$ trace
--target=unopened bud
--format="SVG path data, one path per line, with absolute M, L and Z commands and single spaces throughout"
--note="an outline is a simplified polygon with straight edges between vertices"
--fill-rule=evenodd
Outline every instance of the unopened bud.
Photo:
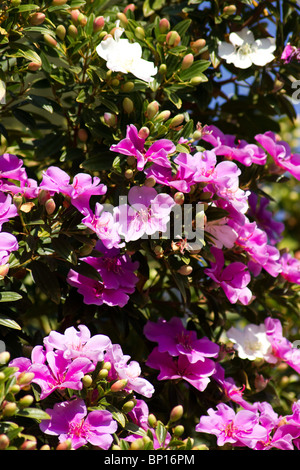
M 30 24 L 35 26 L 40 25 L 44 22 L 45 18 L 46 17 L 44 13 L 39 12 L 35 12 L 29 16 L 29 20 Z
M 114 444 L 113 446 L 112 444 L 111 450 L 113 451 L 117 451 L 121 450 L 121 447 L 118 445 Z
M 129 157 L 128 155 L 126 162 L 127 160 L 127 164 L 133 167 L 135 167 L 137 162 L 136 157 L 135 157 L 131 155 Z
M 113 78 L 111 82 L 111 84 L 113 87 L 117 87 L 121 84 L 120 83 L 119 79 L 115 78 Z
M 197 40 L 190 43 L 190 46 L 193 51 L 193 52 L 197 53 L 206 46 L 206 40 L 201 38 Z
M 54 450 L 71 450 L 72 448 L 72 443 L 71 439 L 68 439 L 64 441 L 57 445 L 56 449 Z
M 110 127 L 116 127 L 117 123 L 117 116 L 114 114 L 106 112 L 105 114 L 104 112 L 104 120 L 105 124 L 106 124 Z
M 181 405 L 177 405 L 171 410 L 170 417 L 170 422 L 174 422 L 180 420 L 183 415 L 183 406 Z
M 4 351 L 0 353 L 0 364 L 5 364 L 9 362 L 10 358 L 10 353 L 8 351 Z
M 89 375 L 85 375 L 82 379 L 83 386 L 86 388 L 90 387 L 93 381 L 92 377 Z
M 183 114 L 179 114 L 177 115 L 172 119 L 170 124 L 170 128 L 175 128 L 179 126 L 183 123 L 184 119 L 184 115 Z
M 20 195 L 15 195 L 14 194 L 13 199 L 14 204 L 17 208 L 18 209 L 20 208 L 23 202 L 23 197 Z
M 52 6 L 61 6 L 67 3 L 67 0 L 52 0 Z
M 66 29 L 64 25 L 61 24 L 57 26 L 56 31 L 56 35 L 60 40 L 64 40 L 64 39 L 66 35 Z
M 159 108 L 159 103 L 156 101 L 152 101 L 152 102 L 148 104 L 146 112 L 146 117 L 151 120 L 158 112 Z
M 49 34 L 44 34 L 44 36 L 43 36 L 45 41 L 48 45 L 52 47 L 56 47 L 57 45 L 57 41 Z
M 88 133 L 85 129 L 81 128 L 80 130 L 79 128 L 77 135 L 78 135 L 78 139 L 82 142 L 86 142 L 88 139 Z
M 22 372 L 18 375 L 17 380 L 17 384 L 22 386 L 30 384 L 34 377 L 34 373 L 30 372 Z
M 156 427 L 157 421 L 157 420 L 154 414 L 149 414 L 148 417 L 148 422 L 149 426 L 153 428 Z
M 178 193 L 175 193 L 174 198 L 174 202 L 175 200 L 176 204 L 182 205 L 184 202 L 185 198 L 184 193 L 180 192 L 176 192 Z
M 150 133 L 150 131 L 148 127 L 144 126 L 139 130 L 138 135 L 139 137 L 145 140 L 147 139 Z
M 156 121 L 162 122 L 167 120 L 170 118 L 171 112 L 169 110 L 165 110 L 161 112 L 155 117 L 155 121 Z
M 131 442 L 130 446 L 130 450 L 142 450 L 144 447 L 144 443 L 143 438 L 139 438 L 135 439 L 135 441 Z
M 18 384 L 13 384 L 9 389 L 10 393 L 14 394 L 14 395 L 20 392 L 21 388 Z
M 129 4 L 124 8 L 123 12 L 125 13 L 129 10 L 133 12 L 135 10 L 136 6 L 132 3 L 130 4 Z
M 41 68 L 42 64 L 41 62 L 30 62 L 27 67 L 30 72 L 35 72 L 39 70 Z
M 191 449 L 193 450 L 197 450 L 202 451 L 209 450 L 209 449 L 205 444 L 201 444 L 197 446 L 195 446 Z
M 164 64 L 161 64 L 158 71 L 160 75 L 165 75 L 167 71 L 167 65 L 163 63 Z
M 194 77 L 189 81 L 190 85 L 195 86 L 196 86 L 203 82 L 203 78 L 199 76 L 196 76 Z
M 193 269 L 191 266 L 185 265 L 183 266 L 182 266 L 176 271 L 180 274 L 185 276 L 189 276 L 192 273 Z
M 136 401 L 132 400 L 130 400 L 126 402 L 122 407 L 122 411 L 126 414 L 132 411 L 136 404 Z
M 104 18 L 103 16 L 99 16 L 95 18 L 93 22 L 93 30 L 95 33 L 101 31 L 104 26 L 105 22 Z
M 112 365 L 111 363 L 107 361 L 107 362 L 104 363 L 102 367 L 102 369 L 107 369 L 105 370 L 110 371 L 112 366 Z
M 122 104 L 125 113 L 130 114 L 133 112 L 134 108 L 134 104 L 132 100 L 130 98 L 126 97 L 125 97 Z
M 135 31 L 135 35 L 138 39 L 143 40 L 145 37 L 145 32 L 143 28 L 139 26 L 137 27 L 136 27 Z
M 130 179 L 132 178 L 134 174 L 132 169 L 126 169 L 124 175 L 126 179 Z
M 41 446 L 39 450 L 51 450 L 50 446 L 48 444 L 44 444 L 46 445 Z
M 0 382 L 4 381 L 6 377 L 6 375 L 2 372 L 0 370 Z
M 0 437 L 0 450 L 4 450 L 9 446 L 10 442 L 9 438 L 5 434 L 1 434 Z
M 3 278 L 8 274 L 10 266 L 7 262 L 7 264 L 1 265 L 0 266 L 0 278 Z
M 128 81 L 126 82 L 122 85 L 122 91 L 126 92 L 124 93 L 129 93 L 133 90 L 135 86 L 134 82 Z
M 78 34 L 78 30 L 75 25 L 69 25 L 68 28 L 68 35 L 73 38 L 76 38 Z
M 177 437 L 180 437 L 184 432 L 184 427 L 181 425 L 179 425 L 175 427 L 173 431 L 173 435 Z
M 73 9 L 75 10 L 71 10 L 70 14 L 72 22 L 75 24 L 77 24 L 78 20 L 78 18 L 81 13 L 79 9 Z
M 117 12 L 117 17 L 120 21 L 122 27 L 124 27 L 128 24 L 128 20 L 125 14 L 121 12 L 119 12 L 118 14 Z
M 20 400 L 18 401 L 18 405 L 21 409 L 22 408 L 30 407 L 34 400 L 34 397 L 31 395 L 27 395 L 20 398 Z
M 234 15 L 236 13 L 237 9 L 235 5 L 228 5 L 230 6 L 225 6 L 223 9 L 223 14 L 226 15 Z
M 101 369 L 99 372 L 97 377 L 100 379 L 106 379 L 108 375 L 108 373 L 109 373 L 107 369 Z
M 166 38 L 166 42 L 170 47 L 174 47 L 178 46 L 181 40 L 181 38 L 177 31 L 171 31 L 167 34 Z
M 165 18 L 164 18 L 159 21 L 159 31 L 163 34 L 167 33 L 170 29 L 170 22 Z
M 9 417 L 14 415 L 17 410 L 17 406 L 15 402 L 10 402 L 6 404 L 5 403 L 4 409 L 3 407 L 2 413 L 4 417 Z
M 152 176 L 151 176 L 147 178 L 146 179 L 144 183 L 145 186 L 148 187 L 154 187 L 156 183 L 156 181 L 154 177 Z
M 87 23 L 87 18 L 84 14 L 80 13 L 78 16 L 77 21 L 80 26 L 84 27 Z
M 185 70 L 187 69 L 193 64 L 194 60 L 194 55 L 192 53 L 188 53 L 183 59 L 181 67 L 181 70 Z
M 122 379 L 118 380 L 114 383 L 111 386 L 111 391 L 115 393 L 116 392 L 122 391 L 126 386 L 127 384 L 127 380 L 125 379 Z
M 45 208 L 48 215 L 52 215 L 54 212 L 56 208 L 56 205 L 54 199 L 50 198 L 45 203 Z

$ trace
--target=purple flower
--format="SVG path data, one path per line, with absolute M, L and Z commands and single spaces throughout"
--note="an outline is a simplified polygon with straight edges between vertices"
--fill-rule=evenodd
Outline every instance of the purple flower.
M 37 181 L 30 178 L 22 179 L 21 179 L 19 184 L 17 185 L 11 182 L 12 181 L 3 182 L 0 186 L 0 190 L 7 192 L 9 192 L 15 195 L 22 195 L 24 198 L 29 199 L 33 199 L 37 197 L 39 192 Z
M 2 229 L 2 225 L 6 222 L 7 222 L 13 217 L 17 217 L 18 213 L 16 206 L 12 203 L 12 198 L 10 194 L 6 195 L 4 193 L 0 193 L 0 230 Z
M 119 233 L 124 236 L 126 242 L 138 240 L 145 235 L 152 235 L 160 231 L 164 233 L 167 229 L 167 223 L 169 222 L 171 209 L 175 204 L 173 198 L 166 194 L 157 194 L 156 189 L 143 186 L 141 187 L 135 186 L 130 189 L 128 196 L 129 205 L 126 204 L 119 206 L 119 218 L 118 216 Z
M 83 297 L 83 303 L 88 304 L 99 305 L 106 304 L 110 306 L 117 306 L 124 307 L 127 303 L 129 299 L 128 295 L 134 292 L 134 287 L 126 287 L 126 294 L 125 291 L 125 287 L 121 290 L 111 289 L 107 288 L 104 283 L 99 280 L 90 278 L 86 276 L 82 275 L 71 269 L 67 276 L 67 281 L 71 286 L 76 287 L 78 291 Z
M 122 379 L 127 381 L 127 386 L 126 384 L 125 390 L 129 391 L 133 391 L 149 398 L 153 395 L 154 391 L 154 387 L 149 381 L 145 379 L 140 376 L 141 372 L 140 366 L 137 361 L 133 361 L 127 362 L 130 360 L 130 356 L 124 355 L 121 346 L 117 344 L 113 344 L 108 350 L 105 355 L 104 360 L 110 362 L 112 366 L 109 372 L 108 380 L 117 380 Z
M 267 439 L 268 434 L 267 430 L 259 424 L 259 418 L 257 413 L 247 410 L 242 410 L 235 413 L 234 410 L 225 404 L 222 403 L 217 405 L 217 412 L 213 408 L 208 409 L 208 416 L 202 416 L 199 423 L 195 428 L 197 432 L 209 433 L 217 436 L 217 445 L 222 446 L 228 443 L 232 444 L 235 446 L 245 446 L 253 449 L 259 441 Z
M 177 317 L 173 317 L 169 322 L 163 319 L 159 319 L 157 323 L 148 321 L 144 328 L 144 333 L 148 340 L 158 342 L 158 351 L 162 353 L 167 352 L 172 356 L 186 355 L 187 359 L 192 363 L 199 361 L 205 361 L 205 358 L 210 357 L 217 357 L 219 352 L 219 346 L 205 337 L 198 339 L 196 332 L 187 330 L 183 325 L 181 320 Z
M 280 241 L 281 241 L 282 237 L 281 235 L 285 227 L 284 224 L 274 219 L 274 216 L 271 211 L 267 209 L 270 202 L 267 198 L 263 197 L 258 198 L 258 195 L 253 192 L 248 196 L 249 207 L 247 215 L 252 218 L 254 218 L 259 228 L 264 231 L 267 235 L 270 243 L 274 245 Z
M 40 429 L 46 434 L 59 436 L 59 441 L 63 442 L 68 439 L 71 439 L 72 447 L 74 449 L 80 448 L 88 443 L 105 450 L 109 449 L 113 441 L 111 434 L 115 433 L 118 427 L 116 422 L 114 421 L 110 412 L 106 410 L 96 410 L 88 413 L 84 401 L 80 399 L 75 399 L 68 402 L 56 403 L 53 409 L 45 409 L 50 416 L 50 420 L 43 420 L 40 425 Z
M 114 215 L 107 211 L 103 211 L 103 207 L 100 203 L 96 203 L 94 215 L 90 210 L 82 220 L 82 223 L 88 227 L 95 232 L 97 236 L 102 242 L 107 249 L 112 249 L 112 248 L 121 246 L 121 240 L 118 231 L 118 226 L 115 220 Z
M 285 47 L 283 51 L 281 56 L 281 60 L 283 60 L 285 64 L 289 63 L 294 60 L 299 61 L 300 61 L 300 48 L 295 47 L 297 46 L 292 46 L 288 43 Z
M 145 147 L 145 139 L 139 137 L 137 128 L 132 124 L 127 127 L 126 137 L 117 144 L 110 147 L 111 151 L 123 154 L 129 156 L 134 156 L 137 160 L 137 170 L 142 171 L 148 161 L 156 163 L 165 167 L 171 167 L 171 163 L 168 158 L 168 155 L 174 153 L 176 149 L 176 147 L 173 142 L 167 139 L 161 139 L 155 142 L 146 150 Z
M 269 154 L 273 159 L 276 165 L 284 170 L 288 172 L 292 175 L 298 180 L 300 180 L 300 154 L 292 154 L 289 144 L 283 141 L 279 140 L 273 132 L 269 131 L 267 133 L 261 134 L 256 135 L 255 138 L 260 144 Z
M 33 372 L 35 375 L 33 381 L 35 383 L 41 388 L 41 392 L 40 399 L 44 399 L 55 390 L 62 390 L 68 388 L 75 390 L 81 390 L 83 385 L 81 381 L 82 377 L 87 373 L 92 371 L 95 367 L 89 359 L 78 357 L 71 361 L 65 358 L 62 351 L 52 352 L 54 351 L 48 351 L 45 356 L 46 363 L 40 363 L 36 362 L 31 365 L 28 372 Z
M 161 353 L 156 346 L 149 356 L 146 362 L 146 365 L 154 369 L 158 369 L 160 372 L 158 376 L 158 380 L 183 380 L 189 383 L 198 390 L 201 391 L 205 390 L 209 382 L 211 377 L 215 371 L 215 363 L 213 360 L 206 358 L 193 363 L 189 361 L 186 355 L 181 355 L 177 357 L 172 356 L 166 352 Z
M 280 258 L 280 262 L 282 270 L 281 271 L 281 276 L 289 282 L 297 284 L 300 284 L 300 260 L 294 257 L 289 253 L 283 253 Z
M 67 360 L 74 359 L 78 357 L 83 357 L 87 358 L 93 362 L 96 363 L 103 360 L 105 352 L 111 344 L 110 340 L 107 336 L 99 334 L 92 337 L 88 328 L 84 325 L 79 325 L 77 330 L 73 327 L 67 328 L 63 334 L 53 331 L 44 339 L 44 344 L 47 350 L 63 351 L 63 355 Z
M 0 156 L 0 179 L 11 179 L 20 181 L 25 179 L 27 179 L 26 171 L 23 167 L 23 161 L 16 156 L 11 154 L 6 153 Z
M 15 236 L 9 233 L 4 232 L 0 232 L 0 266 L 7 263 L 9 259 L 11 251 L 12 252 L 18 250 L 19 245 L 17 240 Z
M 285 362 L 297 372 L 300 373 L 300 350 L 291 343 L 288 339 L 283 336 L 282 326 L 280 320 L 269 317 L 265 319 L 264 323 L 266 327 L 266 333 L 269 340 L 272 346 L 272 353 L 277 359 Z
M 225 267 L 224 266 L 224 256 L 222 250 L 221 250 L 212 246 L 211 251 L 215 258 L 215 262 L 211 263 L 211 267 L 204 270 L 204 273 L 208 275 L 213 280 L 222 287 L 229 301 L 233 304 L 239 301 L 245 305 L 249 304 L 252 297 L 252 294 L 250 290 L 247 286 L 251 280 L 250 274 L 247 270 L 247 266 L 240 262 L 234 262 Z

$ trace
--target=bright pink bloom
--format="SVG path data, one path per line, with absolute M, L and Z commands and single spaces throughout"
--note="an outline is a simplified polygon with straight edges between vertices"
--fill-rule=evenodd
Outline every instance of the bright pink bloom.
M 270 244 L 274 245 L 279 242 L 282 238 L 282 233 L 285 227 L 283 223 L 275 220 L 274 215 L 268 208 L 270 202 L 268 198 L 262 197 L 259 198 L 256 193 L 252 192 L 248 197 L 249 207 L 247 214 L 247 216 L 255 220 L 259 228 L 267 234 Z
M 284 49 L 281 56 L 281 60 L 283 60 L 285 64 L 289 63 L 294 60 L 299 61 L 300 61 L 300 48 L 295 47 L 297 46 L 292 46 L 289 44 L 287 44 Z
M 79 448 L 89 443 L 104 450 L 109 450 L 114 438 L 110 435 L 117 431 L 118 424 L 114 421 L 110 412 L 106 410 L 96 410 L 88 413 L 84 401 L 80 399 L 76 399 L 68 402 L 56 403 L 53 409 L 45 409 L 50 416 L 50 420 L 43 420 L 40 425 L 40 429 L 46 434 L 59 436 L 59 441 L 63 442 L 68 439 L 72 439 L 71 440 L 73 450 Z
M 18 250 L 19 246 L 18 242 L 15 236 L 9 233 L 4 232 L 0 232 L 0 266 L 7 263 L 9 259 L 11 251 L 12 252 Z
M 225 267 L 224 266 L 224 256 L 222 250 L 221 250 L 212 246 L 211 251 L 215 258 L 215 262 L 211 263 L 211 267 L 204 270 L 204 273 L 208 275 L 213 280 L 222 287 L 228 299 L 232 303 L 239 301 L 246 306 L 252 298 L 252 294 L 250 290 L 247 286 L 251 281 L 251 277 L 246 265 L 240 262 L 234 262 Z
M 268 434 L 267 430 L 259 424 L 259 418 L 256 413 L 248 410 L 242 410 L 235 413 L 234 410 L 225 404 L 222 403 L 217 405 L 217 412 L 213 408 L 208 409 L 208 416 L 202 416 L 198 425 L 196 425 L 196 431 L 215 435 L 217 438 L 217 445 L 222 446 L 228 443 L 234 446 L 239 446 L 253 448 L 255 447 L 258 441 L 264 440 L 267 438 Z
M 283 253 L 280 258 L 280 261 L 282 269 L 281 273 L 280 273 L 283 278 L 292 283 L 299 284 L 300 284 L 300 260 L 296 258 L 295 258 L 289 253 Z
M 17 216 L 18 212 L 16 207 L 12 202 L 12 198 L 10 194 L 6 195 L 4 193 L 0 193 L 0 230 L 2 230 L 2 225 L 6 222 L 7 222 L 12 218 Z
M 23 161 L 16 156 L 11 154 L 6 153 L 0 156 L 0 179 L 11 179 L 19 181 L 27 179 L 26 171 L 23 167 Z
M 168 158 L 168 156 L 176 151 L 176 147 L 173 142 L 167 139 L 161 139 L 155 142 L 146 150 L 145 147 L 145 139 L 139 137 L 137 128 L 132 124 L 127 126 L 126 138 L 122 139 L 119 143 L 110 147 L 111 151 L 130 156 L 134 156 L 137 160 L 137 170 L 142 171 L 147 162 L 154 162 L 165 167 L 171 167 L 171 163 Z
M 118 226 L 115 220 L 114 215 L 107 211 L 103 211 L 104 207 L 100 203 L 96 203 L 95 208 L 94 214 L 90 211 L 85 212 L 85 216 L 81 222 L 95 232 L 98 238 L 99 238 L 108 250 L 114 248 L 121 246 L 121 240 L 120 236 L 118 232 Z
M 144 333 L 148 340 L 157 342 L 159 352 L 167 352 L 172 356 L 178 356 L 182 354 L 188 358 L 189 362 L 194 363 L 198 361 L 205 361 L 205 358 L 210 357 L 217 357 L 219 352 L 219 346 L 211 341 L 206 337 L 198 339 L 195 331 L 187 330 L 183 325 L 181 319 L 174 317 L 168 322 L 163 319 L 159 319 L 157 323 L 148 321 L 144 328 Z
M 280 320 L 269 317 L 264 320 L 267 336 L 272 346 L 272 352 L 274 356 L 280 360 L 285 362 L 297 372 L 300 373 L 300 350 L 291 343 L 288 339 L 283 336 L 283 332 L 282 327 Z

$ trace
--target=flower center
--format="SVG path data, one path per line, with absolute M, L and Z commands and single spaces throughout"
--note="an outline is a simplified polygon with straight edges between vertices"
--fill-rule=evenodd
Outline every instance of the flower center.
M 252 50 L 252 46 L 249 44 L 248 43 L 244 44 L 245 45 L 239 47 L 238 49 L 238 53 L 243 56 L 247 56 L 247 55 L 251 54 Z
M 230 437 L 229 438 L 233 436 L 237 429 L 234 425 L 233 421 L 230 421 L 225 427 L 224 432 L 226 437 Z
M 72 437 L 81 437 L 85 438 L 89 431 L 90 426 L 86 423 L 85 422 L 83 418 L 80 422 L 74 422 L 70 423 L 69 428 L 69 435 Z

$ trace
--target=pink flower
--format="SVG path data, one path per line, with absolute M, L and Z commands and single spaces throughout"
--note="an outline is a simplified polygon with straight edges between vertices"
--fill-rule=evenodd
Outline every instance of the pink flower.
M 251 277 L 246 265 L 240 262 L 234 262 L 225 267 L 224 266 L 224 256 L 222 250 L 221 250 L 212 246 L 211 251 L 215 258 L 215 262 L 211 263 L 211 267 L 204 270 L 204 273 L 208 275 L 213 280 L 222 287 L 228 299 L 232 304 L 238 301 L 245 305 L 249 303 L 252 297 L 252 294 L 250 290 L 247 286 L 251 281 Z
M 300 260 L 296 258 L 295 258 L 289 253 L 283 253 L 281 257 L 280 258 L 280 263 L 282 268 L 281 273 L 280 273 L 283 278 L 292 283 L 299 284 L 300 284 Z
M 268 208 L 270 202 L 268 198 L 262 197 L 259 198 L 256 193 L 252 192 L 248 197 L 249 207 L 247 215 L 252 218 L 254 218 L 259 228 L 267 234 L 270 244 L 274 245 L 280 241 L 281 241 L 282 237 L 281 235 L 285 227 L 283 223 L 275 220 L 274 215 Z
M 215 363 L 213 360 L 206 358 L 193 363 L 190 363 L 186 355 L 181 355 L 177 357 L 173 357 L 166 352 L 161 353 L 156 346 L 150 354 L 146 362 L 146 365 L 154 369 L 158 369 L 160 372 L 158 376 L 158 380 L 176 380 L 180 379 L 189 383 L 198 390 L 201 391 L 205 390 L 209 382 L 211 377 L 215 371 Z
M 86 216 L 82 219 L 82 223 L 88 227 L 95 232 L 97 236 L 102 242 L 107 249 L 115 248 L 121 246 L 121 240 L 120 236 L 118 232 L 118 226 L 115 220 L 114 215 L 107 211 L 103 211 L 104 207 L 100 203 L 96 203 L 95 208 L 94 215 L 91 211 L 87 211 L 84 215 Z
M 204 362 L 207 357 L 217 357 L 219 352 L 219 346 L 211 341 L 206 336 L 198 340 L 196 332 L 187 330 L 183 325 L 181 319 L 174 317 L 168 322 L 163 319 L 159 319 L 157 323 L 148 321 L 144 328 L 144 335 L 150 340 L 158 343 L 158 351 L 162 353 L 167 352 L 172 356 L 186 355 L 189 362 L 194 363 L 198 361 L 202 361 Z
M 117 144 L 110 147 L 111 151 L 123 154 L 129 156 L 134 156 L 137 160 L 137 169 L 142 172 L 147 162 L 154 162 L 165 167 L 171 167 L 171 163 L 168 158 L 168 155 L 174 153 L 177 147 L 168 139 L 161 139 L 155 142 L 146 150 L 145 147 L 145 139 L 139 137 L 137 128 L 132 124 L 127 127 L 126 137 Z
M 6 195 L 4 193 L 0 193 L 0 230 L 2 229 L 2 225 L 10 220 L 10 218 L 15 217 L 19 214 L 18 213 L 16 206 L 12 203 L 12 198 L 10 194 Z
M 106 410 L 96 410 L 88 413 L 84 401 L 80 399 L 75 399 L 68 402 L 56 403 L 53 409 L 45 409 L 50 416 L 50 420 L 43 420 L 40 425 L 40 429 L 46 434 L 59 436 L 59 441 L 63 442 L 68 439 L 72 439 L 71 440 L 73 450 L 79 448 L 89 443 L 104 450 L 108 450 L 113 442 L 113 438 L 111 434 L 115 433 L 118 427 L 116 422 L 114 421 L 110 412 Z
M 228 443 L 234 446 L 239 446 L 253 448 L 255 447 L 258 441 L 264 440 L 267 438 L 268 434 L 267 430 L 259 424 L 259 418 L 257 413 L 247 410 L 242 410 L 235 413 L 234 410 L 225 404 L 222 403 L 217 405 L 217 412 L 213 408 L 208 409 L 208 416 L 202 416 L 198 425 L 196 425 L 196 431 L 215 435 L 217 438 L 217 445 L 222 446 Z
M 281 56 L 281 60 L 283 60 L 285 64 L 289 63 L 294 60 L 299 61 L 300 61 L 300 48 L 295 47 L 297 46 L 292 46 L 288 43 L 285 47 L 283 51 Z
M 17 240 L 15 236 L 9 233 L 4 232 L 0 232 L 0 266 L 7 263 L 9 259 L 11 251 L 12 252 L 18 250 L 19 245 Z
M 0 179 L 11 179 L 19 181 L 27 179 L 26 171 L 23 167 L 23 161 L 16 156 L 11 154 L 6 153 L 0 156 Z

